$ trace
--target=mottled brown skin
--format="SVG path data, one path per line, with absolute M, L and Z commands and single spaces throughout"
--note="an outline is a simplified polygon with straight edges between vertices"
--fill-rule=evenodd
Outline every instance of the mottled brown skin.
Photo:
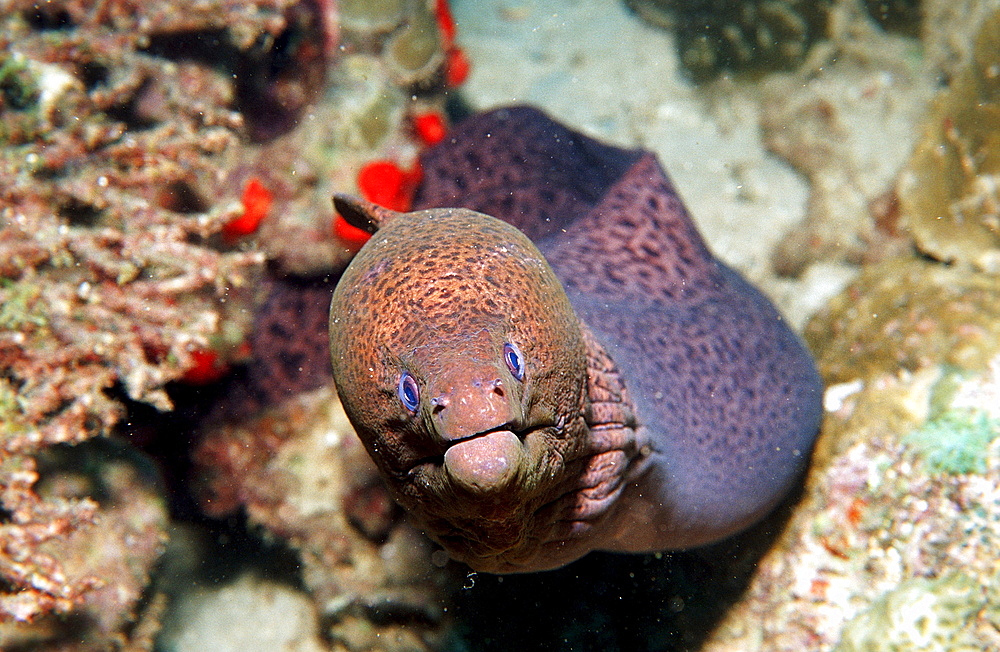
M 589 401 L 588 364 L 611 363 L 586 354 L 595 344 L 578 321 L 562 287 L 536 247 L 517 229 L 499 220 L 463 209 L 398 214 L 340 197 L 337 208 L 359 224 L 368 218 L 379 221 L 379 230 L 355 258 L 338 285 L 333 298 L 330 333 L 334 376 L 346 411 L 396 497 L 452 556 L 483 571 L 510 572 L 557 567 L 581 556 L 592 548 L 584 532 L 607 529 L 614 501 L 632 467 L 626 462 L 641 457 L 631 424 L 606 420 L 622 402 L 622 389 L 613 377 L 603 389 L 608 407 L 599 432 L 590 432 L 599 402 Z M 396 394 L 402 371 L 412 373 L 420 386 L 420 409 L 410 414 Z M 501 357 L 504 343 L 517 344 L 528 369 L 522 382 L 515 379 Z M 616 416 L 627 422 L 631 414 L 625 408 Z M 593 382 L 600 383 L 602 369 L 594 369 Z
M 375 234 L 341 278 L 333 299 L 330 328 L 334 378 L 348 414 L 401 504 L 454 557 L 483 572 L 521 572 L 555 568 L 594 550 L 640 552 L 694 547 L 731 536 L 767 514 L 802 474 L 822 417 L 822 385 L 808 351 L 762 294 L 710 254 L 668 178 L 650 153 L 612 148 L 572 132 L 530 107 L 513 107 L 478 115 L 458 125 L 447 142 L 422 157 L 425 176 L 416 201 L 424 207 L 459 205 L 494 213 L 505 222 L 468 210 L 450 208 L 399 214 L 345 198 L 335 200 L 341 215 Z M 516 345 L 524 361 L 522 380 L 516 378 L 505 345 Z M 534 238 L 537 248 L 507 221 Z

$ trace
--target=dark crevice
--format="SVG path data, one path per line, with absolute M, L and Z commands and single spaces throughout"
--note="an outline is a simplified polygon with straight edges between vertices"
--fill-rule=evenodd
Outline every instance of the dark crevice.
M 99 223 L 102 211 L 91 204 L 82 201 L 74 197 L 70 197 L 58 207 L 58 214 L 65 219 L 66 219 L 70 226 L 91 228 L 95 226 Z
M 208 210 L 209 205 L 190 184 L 184 181 L 175 181 L 168 184 L 160 191 L 158 202 L 162 208 L 181 214 L 191 214 L 202 213 Z
M 319 22 L 311 12 L 293 9 L 288 17 L 288 28 L 271 40 L 263 36 L 250 48 L 241 51 L 229 40 L 224 30 L 153 35 L 144 51 L 151 55 L 175 61 L 193 61 L 203 63 L 223 72 L 234 80 L 235 108 L 244 115 L 249 137 L 256 142 L 265 142 L 286 133 L 295 127 L 302 112 L 321 90 L 325 74 L 325 61 L 322 48 L 323 36 L 318 27 Z
M 117 106 L 110 107 L 104 111 L 111 119 L 123 122 L 130 131 L 140 131 L 152 128 L 158 123 L 154 120 L 144 116 L 137 110 L 137 106 L 143 94 L 150 82 L 146 80 L 127 102 Z
M 118 386 L 116 398 L 126 404 L 127 416 L 122 421 L 119 435 L 151 460 L 156 467 L 165 490 L 172 527 L 184 524 L 191 526 L 207 548 L 202 554 L 196 580 L 210 586 L 233 580 L 251 567 L 262 578 L 278 581 L 302 590 L 300 554 L 282 540 L 267 534 L 261 528 L 250 523 L 242 510 L 221 518 L 206 517 L 199 505 L 198 493 L 203 476 L 195 470 L 191 455 L 199 440 L 199 433 L 214 405 L 225 397 L 225 387 L 234 380 L 232 375 L 214 384 L 198 386 L 172 383 L 167 387 L 175 407 L 172 412 L 164 413 L 146 404 L 129 400 Z
M 42 31 L 68 30 L 75 26 L 69 13 L 64 10 L 40 10 L 24 14 L 24 19 L 31 28 Z
M 325 74 L 325 62 L 322 57 L 322 35 L 306 21 L 290 20 L 288 29 L 277 37 L 268 50 L 261 47 L 248 51 L 244 57 L 240 58 L 234 71 L 237 109 L 241 111 L 246 119 L 249 134 L 254 141 L 266 142 L 286 133 L 295 127 L 302 112 L 315 98 L 322 87 Z
M 109 69 L 103 65 L 92 61 L 79 66 L 77 72 L 79 77 L 85 88 L 88 92 L 99 86 L 107 83 L 110 75 Z
M 146 48 L 142 51 L 151 55 L 175 61 L 195 61 L 227 70 L 233 70 L 242 53 L 227 39 L 225 29 L 161 34 L 152 35 Z

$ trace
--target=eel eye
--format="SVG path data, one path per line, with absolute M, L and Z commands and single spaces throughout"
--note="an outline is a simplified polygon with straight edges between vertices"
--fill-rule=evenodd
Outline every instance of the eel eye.
M 506 343 L 503 349 L 503 357 L 507 365 L 509 370 L 515 379 L 519 381 L 523 380 L 524 374 L 524 365 L 523 356 L 517 346 L 511 343 Z
M 397 394 L 404 407 L 411 413 L 415 413 L 419 404 L 419 388 L 417 383 L 413 376 L 408 372 L 403 372 L 397 386 Z

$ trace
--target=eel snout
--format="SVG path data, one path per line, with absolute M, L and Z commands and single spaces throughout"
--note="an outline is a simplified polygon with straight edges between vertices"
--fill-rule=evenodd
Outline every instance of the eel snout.
M 512 384 L 514 379 L 505 377 L 493 369 L 487 368 L 481 373 L 470 375 L 451 382 L 439 382 L 429 387 L 430 418 L 433 431 L 442 442 L 452 442 L 462 440 L 474 435 L 509 424 L 516 430 L 518 424 L 523 423 L 523 411 L 520 404 L 520 394 Z
M 457 487 L 476 494 L 504 490 L 517 480 L 524 456 L 522 443 L 516 432 L 524 426 L 524 416 L 516 381 L 510 375 L 490 364 L 470 370 L 467 363 L 452 374 L 443 374 L 429 387 L 430 429 L 444 449 L 443 466 L 448 477 Z

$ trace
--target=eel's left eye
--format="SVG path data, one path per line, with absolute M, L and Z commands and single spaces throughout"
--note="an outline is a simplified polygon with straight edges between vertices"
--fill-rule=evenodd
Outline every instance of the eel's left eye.
M 524 362 L 523 355 L 515 344 L 511 343 L 506 343 L 503 348 L 503 356 L 508 368 L 515 379 L 519 381 L 523 380 L 524 374 Z
M 413 376 L 408 372 L 404 371 L 400 378 L 397 388 L 397 395 L 403 405 L 410 413 L 415 413 L 419 405 L 419 387 Z

